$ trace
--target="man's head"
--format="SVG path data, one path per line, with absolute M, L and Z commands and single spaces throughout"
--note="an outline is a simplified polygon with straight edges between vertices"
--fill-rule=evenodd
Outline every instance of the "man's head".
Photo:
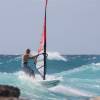
M 26 53 L 29 54 L 30 54 L 31 50 L 30 49 L 26 49 Z

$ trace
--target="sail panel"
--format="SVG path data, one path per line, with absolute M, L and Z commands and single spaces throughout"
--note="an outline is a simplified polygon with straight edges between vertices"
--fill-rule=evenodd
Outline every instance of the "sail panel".
M 38 54 L 41 54 L 37 57 L 37 61 L 36 66 L 40 74 L 43 78 L 45 81 L 46 69 L 46 14 L 47 4 L 48 0 L 46 0 L 45 7 L 45 13 L 44 20 L 43 29 L 42 36 L 40 41 L 40 45 L 38 49 Z
M 37 58 L 37 60 L 36 67 L 42 77 L 44 77 L 44 55 L 39 55 Z

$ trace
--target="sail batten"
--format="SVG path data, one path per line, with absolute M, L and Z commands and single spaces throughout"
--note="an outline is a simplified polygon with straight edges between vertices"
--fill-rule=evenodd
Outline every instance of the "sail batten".
M 46 0 L 45 7 L 45 11 L 44 22 L 42 36 L 40 42 L 40 47 L 38 49 L 38 54 L 39 54 L 41 55 L 37 58 L 37 62 L 36 66 L 40 74 L 43 78 L 44 81 L 46 78 L 46 12 L 48 0 Z M 42 67 L 41 68 L 41 66 L 42 66 Z

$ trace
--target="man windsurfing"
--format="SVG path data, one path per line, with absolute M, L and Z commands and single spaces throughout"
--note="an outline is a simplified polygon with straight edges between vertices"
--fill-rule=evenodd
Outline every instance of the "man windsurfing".
M 22 58 L 22 62 L 23 66 L 22 64 L 22 69 L 25 73 L 26 74 L 27 74 L 33 78 L 34 79 L 35 78 L 35 74 L 33 69 L 30 68 L 29 63 L 30 58 L 31 59 L 35 60 L 33 61 L 35 62 L 38 55 L 33 56 L 32 54 L 31 56 L 31 50 L 30 49 L 26 49 L 25 53 Z

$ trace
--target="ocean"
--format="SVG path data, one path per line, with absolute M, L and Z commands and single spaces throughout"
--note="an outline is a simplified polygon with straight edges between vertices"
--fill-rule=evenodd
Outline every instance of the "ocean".
M 34 61 L 30 61 L 30 67 L 34 69 L 36 74 L 36 80 L 33 81 L 32 78 L 31 78 L 24 74 L 21 70 L 21 55 L 0 55 L 0 84 L 12 85 L 17 87 L 20 88 L 21 92 L 21 96 L 28 99 L 29 100 L 89 100 L 89 98 L 100 95 L 100 55 L 62 55 L 56 52 L 54 53 L 49 53 L 47 61 L 47 74 L 46 79 L 55 79 L 60 80 L 60 82 L 57 86 L 51 87 L 46 87 L 39 84 L 40 81 L 42 81 L 41 78 L 37 72 L 37 71 L 33 62 Z

